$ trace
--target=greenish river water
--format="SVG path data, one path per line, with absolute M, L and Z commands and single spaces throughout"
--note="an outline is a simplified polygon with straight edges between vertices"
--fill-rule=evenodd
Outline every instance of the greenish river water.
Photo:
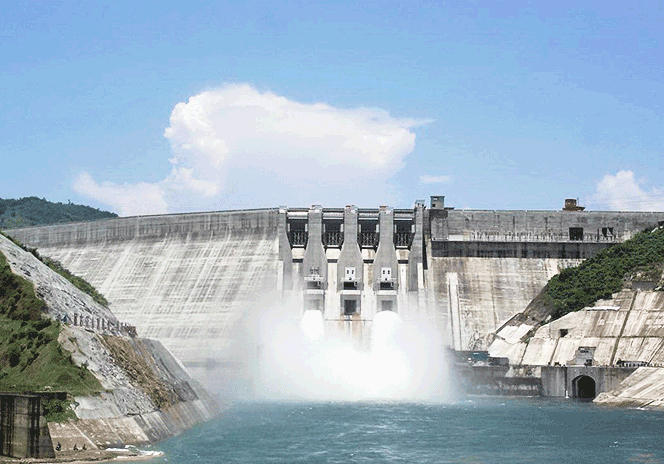
M 492 398 L 476 397 L 449 404 L 414 402 L 245 403 L 234 406 L 218 419 L 195 428 L 155 447 L 166 454 L 149 462 L 174 464 L 197 463 L 241 463 L 245 464 L 290 463 L 601 463 L 664 463 L 664 412 L 609 408 L 575 400 L 532 398 Z

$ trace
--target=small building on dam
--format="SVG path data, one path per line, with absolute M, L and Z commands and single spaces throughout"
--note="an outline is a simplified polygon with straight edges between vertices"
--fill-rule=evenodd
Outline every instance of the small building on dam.
M 335 324 L 359 335 L 379 311 L 397 311 L 404 318 L 424 318 L 444 333 L 450 347 L 457 350 L 487 349 L 489 335 L 515 314 L 523 310 L 553 275 L 613 244 L 626 240 L 645 228 L 664 223 L 664 213 L 585 211 L 570 199 L 560 211 L 488 210 L 459 210 L 445 205 L 444 196 L 432 196 L 429 205 L 419 200 L 412 209 L 342 207 L 276 208 L 116 218 L 91 222 L 26 228 L 7 231 L 15 238 L 88 280 L 108 299 L 117 318 L 136 326 L 141 336 L 160 340 L 203 382 L 215 368 L 229 369 L 236 361 L 244 316 L 251 311 L 264 312 L 286 300 L 290 311 L 320 310 L 327 324 Z

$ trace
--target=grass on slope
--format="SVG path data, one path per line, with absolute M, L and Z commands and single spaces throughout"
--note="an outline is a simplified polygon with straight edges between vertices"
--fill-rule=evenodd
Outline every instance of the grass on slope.
M 60 322 L 40 318 L 47 304 L 35 295 L 33 284 L 23 278 L 12 273 L 4 255 L 0 252 L 0 391 L 17 392 L 52 390 L 66 392 L 72 395 L 80 395 L 91 394 L 102 389 L 101 384 L 85 366 L 76 366 L 69 353 L 60 346 L 58 339 L 61 327 Z M 59 405 L 54 405 L 54 409 L 58 409 Z
M 0 252 L 0 315 L 15 320 L 27 321 L 40 319 L 46 305 L 44 301 L 36 297 L 33 284 L 25 279 L 12 273 L 4 255 Z
M 0 235 L 2 235 L 13 242 L 16 245 L 25 251 L 29 252 L 52 270 L 56 272 L 68 280 L 73 285 L 80 290 L 92 297 L 93 300 L 104 307 L 108 307 L 109 304 L 105 297 L 93 286 L 83 278 L 72 273 L 62 265 L 59 261 L 46 257 L 41 256 L 37 251 L 36 248 L 31 248 L 24 245 L 12 237 L 7 235 L 0 231 Z
M 0 320 L 0 391 L 20 392 L 49 390 L 64 391 L 72 395 L 88 395 L 102 390 L 100 383 L 85 366 L 76 366 L 68 353 L 60 345 L 57 339 L 60 332 L 60 322 L 45 319 L 34 321 L 16 321 L 2 316 Z
M 622 289 L 624 277 L 630 273 L 639 270 L 646 273 L 660 269 L 658 264 L 664 262 L 664 227 L 660 227 L 638 233 L 631 239 L 603 250 L 594 257 L 587 260 L 576 267 L 566 269 L 551 279 L 540 293 L 530 304 L 524 313 L 530 317 L 541 320 L 550 315 L 553 320 L 588 306 L 601 299 L 606 299 Z
M 31 252 L 39 259 L 51 269 L 64 277 L 77 288 L 92 297 L 93 300 L 104 307 L 108 307 L 109 303 L 102 294 L 97 291 L 97 289 L 84 279 L 81 277 L 73 274 L 58 261 L 47 257 L 43 257 L 38 254 L 36 250 L 32 249 Z

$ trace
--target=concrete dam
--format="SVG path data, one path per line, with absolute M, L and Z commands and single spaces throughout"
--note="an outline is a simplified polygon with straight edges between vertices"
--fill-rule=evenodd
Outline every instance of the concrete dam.
M 241 357 L 242 327 L 249 312 L 266 313 L 284 301 L 293 318 L 301 318 L 305 310 L 320 310 L 325 323 L 362 339 L 379 311 L 395 311 L 402 319 L 422 318 L 445 335 L 447 344 L 456 350 L 487 349 L 487 337 L 528 305 L 552 276 L 611 245 L 632 237 L 636 232 L 664 222 L 664 213 L 584 211 L 570 200 L 561 211 L 515 211 L 459 210 L 445 206 L 443 196 L 433 196 L 429 205 L 419 201 L 410 209 L 343 207 L 277 208 L 117 218 L 92 222 L 27 228 L 8 231 L 12 236 L 82 276 L 106 296 L 116 317 L 136 326 L 141 336 L 162 341 L 203 383 L 214 369 L 231 369 Z

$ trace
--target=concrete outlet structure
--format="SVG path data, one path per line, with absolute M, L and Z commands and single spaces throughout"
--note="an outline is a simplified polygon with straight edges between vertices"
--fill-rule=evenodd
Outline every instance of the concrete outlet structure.
M 414 210 L 394 210 L 385 206 L 375 210 L 361 210 L 351 204 L 343 209 L 324 209 L 316 205 L 307 210 L 289 210 L 280 212 L 285 214 L 288 246 L 279 246 L 281 262 L 286 263 L 282 276 L 282 289 L 297 300 L 302 297 L 302 308 L 321 310 L 326 321 L 336 321 L 342 326 L 348 326 L 351 331 L 362 334 L 361 328 L 355 328 L 371 321 L 377 312 L 385 310 L 404 312 L 410 310 L 419 311 L 417 296 L 409 298 L 411 291 L 416 295 L 418 291 L 417 269 L 423 270 L 422 253 L 424 236 L 421 225 L 416 235 L 416 216 L 423 225 L 424 205 L 418 204 Z M 420 242 L 411 254 L 415 234 Z M 415 278 L 408 278 L 414 272 Z
M 630 368 L 599 366 L 543 366 L 541 372 L 542 396 L 594 399 L 601 392 L 606 392 L 617 389 L 622 381 L 634 372 L 637 368 Z
M 37 395 L 6 393 L 0 393 L 0 455 L 16 458 L 54 458 L 55 456 L 48 427 L 43 415 L 42 398 Z

